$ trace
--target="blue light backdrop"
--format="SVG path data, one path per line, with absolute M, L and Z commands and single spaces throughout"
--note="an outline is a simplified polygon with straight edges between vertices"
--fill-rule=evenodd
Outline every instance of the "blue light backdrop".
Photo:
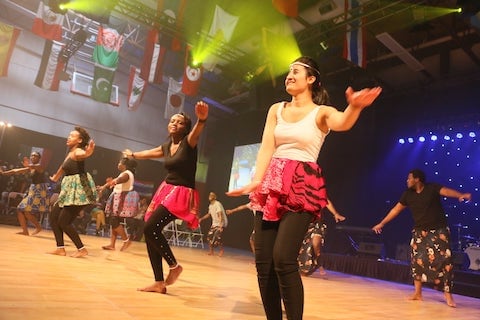
M 425 172 L 427 182 L 435 182 L 462 192 L 471 192 L 472 200 L 468 202 L 460 202 L 454 198 L 443 198 L 442 204 L 447 214 L 449 223 L 452 233 L 452 249 L 464 250 L 467 245 L 480 245 L 479 239 L 480 235 L 480 150 L 478 140 L 480 136 L 480 130 L 468 130 L 460 125 L 457 129 L 453 126 L 446 129 L 426 132 L 400 138 L 392 142 L 393 147 L 383 159 L 382 163 L 377 169 L 377 181 L 380 187 L 379 197 L 384 197 L 384 199 L 376 199 L 385 203 L 384 214 L 399 201 L 401 193 L 406 189 L 406 180 L 408 173 L 411 169 L 418 168 Z M 412 224 L 411 219 L 402 214 L 403 224 Z M 389 232 L 397 232 L 398 228 L 402 226 L 389 226 Z M 395 225 L 395 220 L 388 224 Z

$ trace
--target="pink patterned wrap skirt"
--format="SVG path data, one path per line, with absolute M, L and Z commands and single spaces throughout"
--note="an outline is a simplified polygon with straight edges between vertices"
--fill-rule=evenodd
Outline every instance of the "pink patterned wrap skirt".
M 193 230 L 197 229 L 199 225 L 198 212 L 199 214 L 199 196 L 197 190 L 188 187 L 168 184 L 164 180 L 161 184 L 154 195 L 145 215 L 145 221 L 147 221 L 160 204 L 165 207 L 168 211 L 178 218 L 186 221 L 189 227 Z
M 314 220 L 320 218 L 322 208 L 326 207 L 327 201 L 327 193 L 325 185 L 325 181 L 321 169 L 317 163 L 311 162 L 304 162 L 288 159 L 272 158 L 268 168 L 261 183 L 256 190 L 256 191 L 250 194 L 250 201 L 252 205 L 252 209 L 263 212 L 263 219 L 267 221 L 278 221 L 287 212 L 312 212 Z

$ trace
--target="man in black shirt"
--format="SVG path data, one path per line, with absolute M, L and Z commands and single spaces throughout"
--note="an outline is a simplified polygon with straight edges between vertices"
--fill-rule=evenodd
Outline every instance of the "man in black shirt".
M 456 198 L 460 201 L 468 201 L 472 198 L 470 193 L 462 193 L 435 183 L 425 183 L 425 173 L 417 168 L 409 172 L 407 180 L 407 189 L 402 195 L 399 201 L 380 222 L 371 229 L 378 234 L 381 233 L 383 226 L 399 215 L 401 211 L 408 207 L 410 208 L 414 222 L 414 227 L 412 231 L 411 250 L 411 260 L 412 276 L 414 280 L 415 291 L 411 300 L 422 300 L 422 282 L 433 282 L 436 287 L 443 289 L 447 305 L 451 307 L 456 306 L 451 293 L 452 283 L 452 260 L 450 244 L 450 234 L 445 213 L 441 203 L 441 196 Z

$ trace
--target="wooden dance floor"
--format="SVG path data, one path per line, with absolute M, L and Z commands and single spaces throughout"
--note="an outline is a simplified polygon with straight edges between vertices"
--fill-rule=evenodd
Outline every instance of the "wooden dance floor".
M 166 295 L 136 291 L 136 288 L 152 284 L 153 278 L 144 243 L 134 242 L 127 252 L 101 250 L 101 246 L 109 243 L 107 238 L 83 235 L 82 239 L 89 252 L 89 256 L 77 259 L 46 254 L 55 248 L 54 236 L 50 230 L 29 237 L 15 234 L 20 228 L 0 224 L 0 320 L 21 319 L 145 319 L 190 320 L 194 319 L 223 320 L 227 319 L 244 320 L 265 319 L 258 291 L 251 253 L 227 248 L 224 257 L 208 256 L 206 249 L 172 247 L 178 259 L 185 269 L 177 282 L 169 287 Z M 450 308 L 443 302 L 443 293 L 428 289 L 424 289 L 424 301 L 410 301 L 405 298 L 412 292 L 413 286 L 327 271 L 327 276 L 321 276 L 317 273 L 304 279 L 305 293 L 305 307 L 304 320 L 339 319 L 357 320 L 362 319 L 414 319 L 433 318 L 437 320 L 449 319 L 478 320 L 480 315 L 480 299 L 458 295 L 454 295 L 458 308 Z M 75 249 L 72 243 L 67 239 L 67 253 L 71 254 Z M 117 248 L 121 247 L 121 241 L 117 241 Z

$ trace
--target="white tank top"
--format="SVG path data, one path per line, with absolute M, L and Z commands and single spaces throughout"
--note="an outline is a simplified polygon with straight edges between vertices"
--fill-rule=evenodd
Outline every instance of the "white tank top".
M 277 123 L 274 132 L 276 146 L 276 150 L 272 157 L 278 158 L 282 158 L 299 161 L 308 162 L 316 162 L 327 133 L 323 133 L 318 127 L 316 123 L 316 115 L 321 107 L 317 106 L 302 119 L 299 121 L 290 123 L 285 121 L 282 117 L 282 111 L 286 104 L 286 103 L 277 109 Z
M 120 193 L 125 191 L 129 191 L 133 190 L 134 182 L 134 177 L 133 173 L 129 170 L 124 170 L 119 176 L 123 174 L 124 173 L 128 174 L 129 178 L 130 179 L 126 182 L 119 184 L 115 185 L 113 191 L 115 193 Z

